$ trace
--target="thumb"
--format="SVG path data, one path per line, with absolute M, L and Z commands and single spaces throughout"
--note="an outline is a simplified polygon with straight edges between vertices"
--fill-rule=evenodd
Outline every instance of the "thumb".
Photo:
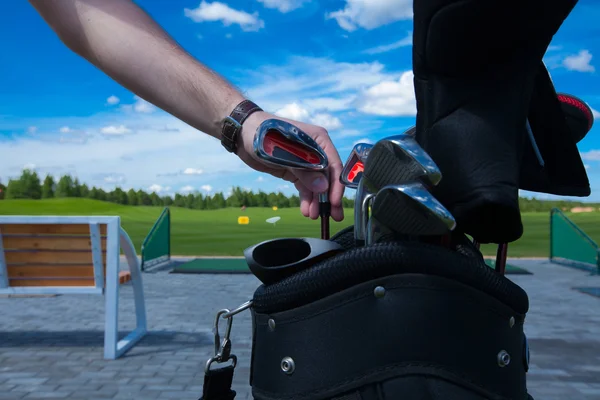
M 328 191 L 329 187 L 329 183 L 327 178 L 324 172 L 313 171 L 309 171 L 297 169 L 293 171 L 293 173 L 307 189 L 315 193 L 323 193 Z

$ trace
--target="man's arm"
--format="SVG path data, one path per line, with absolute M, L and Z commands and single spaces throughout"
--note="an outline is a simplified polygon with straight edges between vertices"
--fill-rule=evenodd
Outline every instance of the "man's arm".
M 137 95 L 194 127 L 220 140 L 222 119 L 230 113 L 244 98 L 234 87 L 196 60 L 183 49 L 151 18 L 131 0 L 28 0 L 57 34 L 67 47 L 93 64 L 117 82 Z

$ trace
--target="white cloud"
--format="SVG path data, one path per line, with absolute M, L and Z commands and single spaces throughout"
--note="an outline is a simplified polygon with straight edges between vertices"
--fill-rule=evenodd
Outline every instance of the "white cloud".
M 600 112 L 592 108 L 592 112 L 594 119 L 599 119 L 600 117 Z
M 60 133 L 67 133 L 72 132 L 72 129 L 67 126 L 64 126 L 59 129 Z
M 243 31 L 257 31 L 264 27 L 264 21 L 259 18 L 257 13 L 250 14 L 246 12 L 233 9 L 226 4 L 217 1 L 210 3 L 203 0 L 200 4 L 198 8 L 192 9 L 184 8 L 184 15 L 195 22 L 222 22 L 224 26 L 229 26 L 236 24 L 240 26 Z
M 412 34 L 409 34 L 404 38 L 390 44 L 382 45 L 367 49 L 363 53 L 372 55 L 377 54 L 388 52 L 402 47 L 412 46 Z
M 311 0 L 257 0 L 266 8 L 276 9 L 282 13 L 286 13 L 302 7 L 302 5 Z
M 600 150 L 591 150 L 586 152 L 582 152 L 581 155 L 582 160 L 587 161 L 600 161 Z
M 592 54 L 587 50 L 581 50 L 578 54 L 574 55 L 567 56 L 563 61 L 563 65 L 566 69 L 574 71 L 583 72 L 595 72 L 595 67 L 590 64 L 592 58 Z
M 193 186 L 189 185 L 187 185 L 183 187 L 178 191 L 185 193 L 189 193 L 194 191 L 195 190 Z
M 326 18 L 336 20 L 341 28 L 347 31 L 354 31 L 359 27 L 370 30 L 401 20 L 407 20 L 412 19 L 413 13 L 413 0 L 346 0 L 345 8 L 337 11 L 331 12 L 326 14 Z
M 256 182 L 263 182 L 265 181 L 264 177 L 260 176 L 256 179 Z
M 203 191 L 208 192 L 212 192 L 213 188 L 211 185 L 202 185 L 201 188 Z
M 37 132 L 38 128 L 35 126 L 31 126 L 27 128 L 27 132 L 30 134 L 33 134 Z
M 321 114 L 316 114 L 311 118 L 311 122 L 316 125 L 320 126 L 331 132 L 339 129 L 343 126 L 339 118 L 325 113 L 319 113 Z
M 32 171 L 36 169 L 36 164 L 32 163 L 27 163 L 21 168 L 24 170 L 32 170 Z
M 199 175 L 203 173 L 203 171 L 202 169 L 190 168 L 186 168 L 183 170 L 183 174 L 186 175 Z
M 150 103 L 136 96 L 136 101 L 133 106 L 134 111 L 142 113 L 150 113 L 155 111 L 156 109 L 157 108 Z
M 117 97 L 113 95 L 112 95 L 106 99 L 107 104 L 112 105 L 118 104 L 120 101 L 121 100 Z
M 170 191 L 171 188 L 169 186 L 165 186 L 158 184 L 153 184 L 148 187 L 148 192 L 153 193 L 153 192 L 159 194 Z
M 106 126 L 100 129 L 100 132 L 105 135 L 118 136 L 124 135 L 133 132 L 128 128 L 124 125 L 114 126 L 116 125 L 112 125 L 110 126 Z
M 359 110 L 364 113 L 385 116 L 412 116 L 416 115 L 416 103 L 413 82 L 413 75 L 412 71 L 406 71 L 398 80 L 392 81 L 384 81 L 370 87 L 364 91 L 362 97 L 357 100 L 356 105 Z
M 274 115 L 284 118 L 292 119 L 297 121 L 304 122 L 308 123 L 310 118 L 309 112 L 298 104 L 294 102 L 286 105 L 282 108 L 276 111 Z
M 120 106 L 121 110 L 128 112 L 134 112 L 138 113 L 147 114 L 153 113 L 158 110 L 155 106 L 143 99 L 136 95 L 133 100 L 135 100 L 133 104 L 124 104 Z
M 351 108 L 359 93 L 366 88 L 384 81 L 400 79 L 402 72 L 395 71 L 389 72 L 385 70 L 385 66 L 378 62 L 353 63 L 337 62 L 327 58 L 320 58 L 293 56 L 283 65 L 266 65 L 254 70 L 245 71 L 248 81 L 239 85 L 248 88 L 247 92 L 249 96 L 266 110 L 279 110 L 288 104 L 295 103 L 311 112 L 328 111 L 333 111 Z M 298 99 L 304 99 L 301 104 Z
M 291 119 L 302 122 L 309 123 L 322 127 L 329 131 L 333 131 L 342 127 L 342 124 L 338 117 L 336 117 L 330 114 L 324 113 L 311 114 L 308 109 L 295 102 L 286 105 L 282 108 L 276 111 L 275 115 L 285 118 Z

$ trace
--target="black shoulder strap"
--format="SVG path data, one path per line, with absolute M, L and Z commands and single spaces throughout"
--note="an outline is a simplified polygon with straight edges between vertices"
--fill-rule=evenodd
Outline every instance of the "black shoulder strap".
M 234 366 L 232 365 L 225 367 L 206 371 L 204 379 L 203 392 L 202 397 L 198 400 L 232 400 L 235 398 L 236 392 L 231 389 L 234 370 Z

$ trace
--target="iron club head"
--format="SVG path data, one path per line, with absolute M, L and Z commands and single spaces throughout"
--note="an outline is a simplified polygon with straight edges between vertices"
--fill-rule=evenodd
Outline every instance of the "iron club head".
M 367 178 L 369 189 L 374 192 L 378 191 L 386 185 L 400 184 L 413 181 L 420 181 L 427 185 L 435 186 L 440 182 L 442 175 L 438 167 L 428 154 L 423 150 L 412 136 L 403 134 L 386 138 L 379 141 L 372 148 L 364 168 L 363 178 Z
M 258 158 L 271 165 L 310 170 L 326 170 L 328 167 L 328 159 L 323 149 L 318 145 L 314 139 L 294 125 L 282 120 L 274 119 L 267 119 L 258 128 L 254 139 L 253 146 L 254 151 Z
M 340 176 L 340 182 L 349 188 L 356 189 L 358 188 L 358 184 L 363 174 L 364 168 L 364 164 L 368 157 L 370 151 L 373 146 L 372 144 L 362 143 L 358 143 L 354 147 L 347 160 Z
M 443 235 L 454 229 L 456 225 L 456 221 L 450 212 L 418 181 L 404 184 L 384 186 L 375 196 L 371 211 L 371 217 L 391 231 L 402 234 L 419 236 L 434 235 Z

